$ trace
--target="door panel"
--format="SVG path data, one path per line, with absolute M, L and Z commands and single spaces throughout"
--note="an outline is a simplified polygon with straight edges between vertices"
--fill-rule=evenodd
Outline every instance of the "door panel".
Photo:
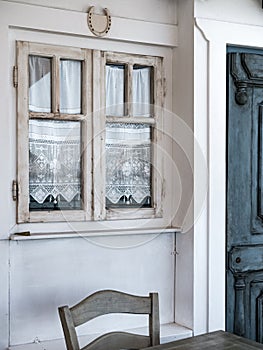
M 228 259 L 227 274 L 227 330 L 258 341 L 263 342 L 263 163 L 262 159 L 263 155 L 263 51 L 235 49 L 232 48 L 228 54 L 228 106 L 227 185 L 227 255 Z

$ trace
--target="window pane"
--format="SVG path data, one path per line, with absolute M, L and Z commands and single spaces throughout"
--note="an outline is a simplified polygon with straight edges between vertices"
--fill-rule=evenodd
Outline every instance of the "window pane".
M 151 116 L 151 112 L 152 98 L 152 92 L 151 73 L 152 67 L 146 67 L 134 66 L 133 69 L 133 116 Z
M 33 112 L 44 112 L 51 113 L 51 66 L 52 62 L 50 58 L 43 57 L 37 56 L 29 56 L 29 110 Z
M 151 127 L 146 124 L 107 123 L 106 130 L 106 199 L 107 207 L 122 207 L 126 206 L 133 207 L 151 207 Z
M 125 104 L 124 106 L 125 98 L 125 65 L 106 65 L 106 115 L 111 116 L 125 116 Z
M 75 121 L 33 120 L 29 120 L 29 182 L 30 210 L 81 209 L 81 122 Z
M 81 90 L 82 88 L 81 69 L 82 61 L 66 60 L 61 60 L 60 63 L 60 112 L 67 114 L 81 114 L 81 98 L 82 94 Z

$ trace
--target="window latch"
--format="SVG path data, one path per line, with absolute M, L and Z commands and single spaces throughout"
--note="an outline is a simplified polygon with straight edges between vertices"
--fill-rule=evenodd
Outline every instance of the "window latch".
M 18 197 L 18 190 L 17 181 L 15 180 L 13 180 L 12 185 L 12 197 L 14 201 L 16 201 Z

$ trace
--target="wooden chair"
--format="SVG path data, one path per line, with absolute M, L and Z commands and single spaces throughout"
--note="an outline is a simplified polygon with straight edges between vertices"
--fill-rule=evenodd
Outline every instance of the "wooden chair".
M 158 293 L 151 293 L 145 297 L 137 296 L 111 290 L 105 290 L 94 293 L 72 307 L 64 306 L 58 308 L 67 347 L 67 350 L 107 350 L 138 349 L 160 344 L 159 304 L 158 299 Z M 80 349 L 75 328 L 88 321 L 101 315 L 110 313 L 149 314 L 149 335 L 146 336 L 124 332 L 113 332 L 107 333 L 99 337 L 87 345 Z

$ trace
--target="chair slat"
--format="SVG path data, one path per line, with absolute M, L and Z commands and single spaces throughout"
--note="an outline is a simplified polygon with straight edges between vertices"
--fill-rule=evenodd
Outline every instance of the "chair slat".
M 144 314 L 151 314 L 151 300 L 149 297 L 145 297 L 135 296 L 117 291 L 107 290 L 105 291 L 101 291 L 93 294 L 88 297 L 70 309 L 75 326 L 78 326 L 98 316 L 110 313 L 121 313 Z

